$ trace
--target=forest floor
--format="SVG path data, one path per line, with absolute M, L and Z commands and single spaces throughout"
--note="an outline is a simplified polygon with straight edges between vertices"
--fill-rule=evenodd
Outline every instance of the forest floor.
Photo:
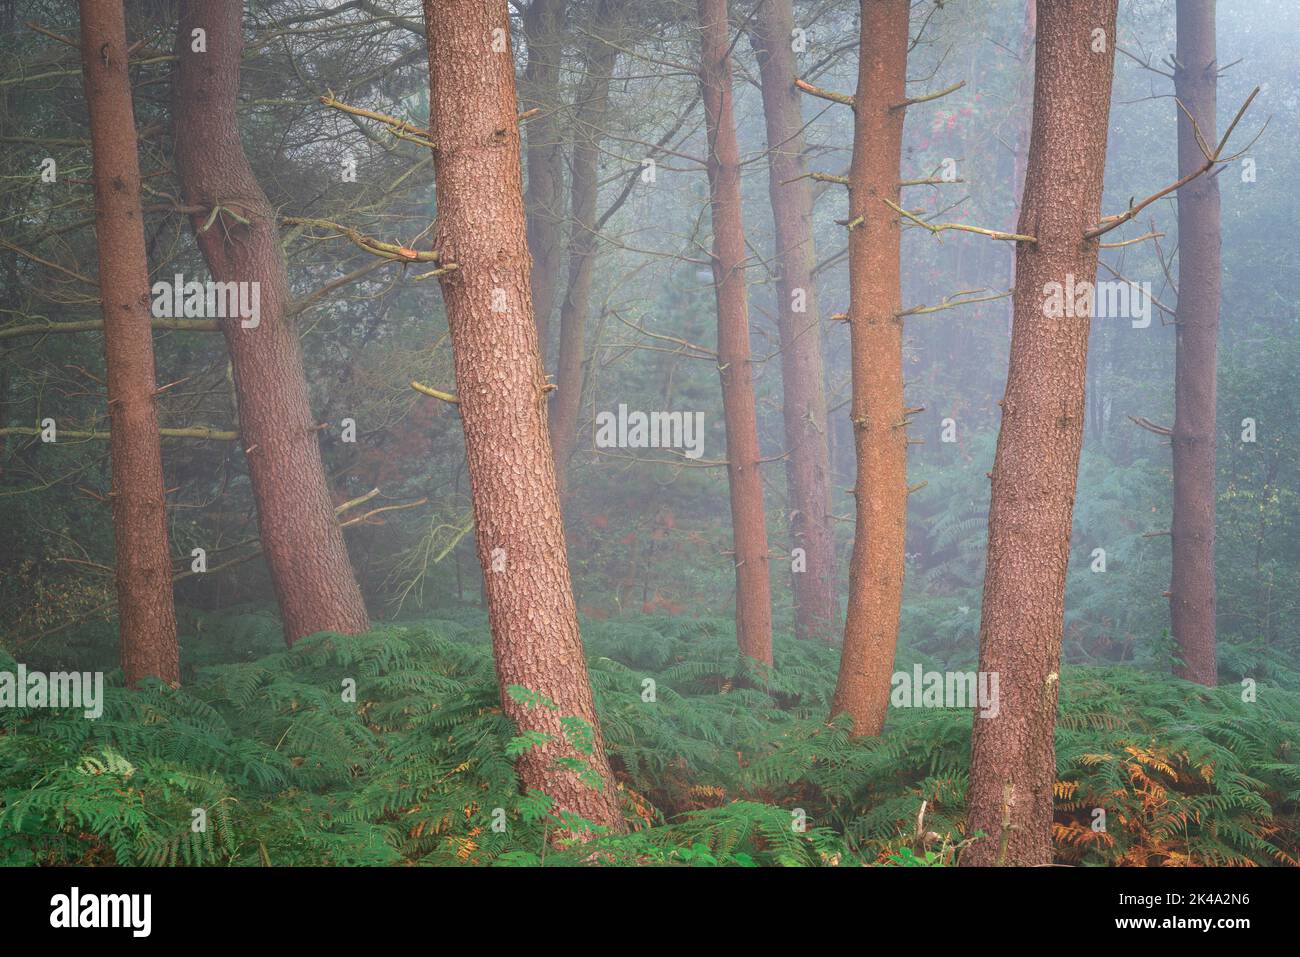
M 0 710 L 0 864 L 523 865 L 593 862 L 632 865 L 949 865 L 962 841 L 972 711 L 964 708 L 893 708 L 880 739 L 851 739 L 843 723 L 825 721 L 839 650 L 778 637 L 774 674 L 744 674 L 729 621 L 650 616 L 587 622 L 583 627 L 599 715 L 631 830 L 568 848 L 555 842 L 556 821 L 543 794 L 519 794 L 512 758 L 528 746 L 501 712 L 485 619 L 475 608 L 384 627 L 360 636 L 317 635 L 284 649 L 275 619 L 259 613 L 207 617 L 183 646 L 184 685 L 129 691 L 110 673 L 101 717 L 37 708 Z M 1066 666 L 1057 728 L 1056 861 L 1082 865 L 1296 864 L 1300 856 L 1300 675 L 1273 667 L 1250 691 L 1231 683 L 1212 690 L 1132 667 Z M 0 652 L 0 671 L 15 666 Z

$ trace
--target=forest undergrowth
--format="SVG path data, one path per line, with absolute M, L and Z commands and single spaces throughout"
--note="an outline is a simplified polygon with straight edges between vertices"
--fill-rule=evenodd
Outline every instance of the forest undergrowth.
M 741 865 L 833 866 L 953 864 L 963 847 L 971 710 L 892 707 L 882 737 L 851 739 L 844 721 L 826 723 L 839 649 L 778 637 L 774 672 L 760 673 L 739 656 L 730 621 L 647 615 L 584 623 L 584 633 L 598 712 L 630 831 L 581 842 L 565 839 L 583 823 L 555 816 L 545 794 L 519 791 L 513 760 L 534 743 L 502 714 L 485 618 L 468 607 L 350 637 L 321 633 L 285 650 L 276 619 L 256 612 L 196 618 L 184 648 L 184 686 L 124 690 L 120 672 L 108 673 L 102 716 L 33 708 L 0 710 L 0 865 Z M 1300 856 L 1300 674 L 1241 647 L 1222 648 L 1225 678 L 1214 690 L 1131 667 L 1065 666 L 1056 738 L 1055 861 L 1073 865 L 1296 865 Z M 1232 672 L 1263 675 L 1250 698 Z M 568 728 L 580 752 L 588 728 L 580 719 Z M 510 695 L 547 704 L 533 689 L 514 688 Z M 16 665 L 0 652 L 0 671 Z

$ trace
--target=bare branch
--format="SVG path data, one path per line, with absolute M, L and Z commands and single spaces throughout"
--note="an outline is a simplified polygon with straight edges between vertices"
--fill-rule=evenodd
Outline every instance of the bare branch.
M 1164 436 L 1172 436 L 1172 429 L 1158 425 L 1145 417 L 1129 415 L 1128 418 L 1137 425 L 1151 432 Z
M 851 95 L 836 93 L 813 85 L 801 79 L 796 78 L 794 82 L 795 87 L 808 94 L 834 102 L 852 107 L 854 106 L 854 100 Z
M 187 427 L 185 428 L 161 428 L 157 431 L 163 437 L 218 441 L 236 441 L 240 433 L 232 430 L 221 430 L 208 427 Z M 56 434 L 60 438 L 107 441 L 112 437 L 109 430 L 98 431 L 68 430 L 59 429 Z M 45 430 L 33 427 L 0 427 L 0 436 L 16 435 L 39 436 Z
M 1218 164 L 1229 161 L 1233 156 L 1221 161 L 1222 153 L 1231 135 L 1254 99 L 1260 91 L 1260 87 L 1256 87 L 1243 104 L 1228 127 L 1213 153 L 1208 155 L 1204 164 L 1181 178 L 1174 183 L 1136 204 L 1130 203 L 1129 207 L 1124 213 L 1104 218 L 1102 223 L 1085 233 L 1085 239 L 1096 238 L 1131 220 L 1148 205 L 1186 185 Z M 1188 114 L 1198 143 L 1204 152 L 1206 148 L 1204 139 L 1194 118 Z
M 906 99 L 900 103 L 891 105 L 890 110 L 904 109 L 912 105 L 933 101 L 957 91 L 966 85 L 966 81 L 962 80 L 950 86 L 933 93 Z
M 406 262 L 440 262 L 439 254 L 432 250 L 420 251 L 396 244 L 380 241 L 361 233 L 357 230 L 328 220 L 306 217 L 291 216 L 282 218 L 283 223 L 291 225 L 311 226 L 330 230 L 347 238 L 360 248 L 372 254 L 391 261 Z M 450 267 L 451 263 L 442 265 Z
M 903 209 L 891 201 L 882 198 L 883 202 L 898 213 L 934 234 L 947 230 L 954 230 L 974 233 L 996 240 L 1035 243 L 1037 238 L 1031 236 L 1009 233 L 956 223 L 932 224 Z
M 1156 239 L 1165 236 L 1163 232 L 1152 231 L 1137 237 L 1119 242 L 1109 243 L 1100 243 L 1099 248 L 1117 248 L 1136 244 L 1147 240 Z
M 74 333 L 103 330 L 103 320 L 88 320 L 75 322 L 41 323 L 11 327 L 0 329 L 0 340 L 28 336 L 40 336 L 48 334 Z M 162 330 L 215 332 L 220 331 L 219 321 L 212 319 L 152 319 L 152 328 Z
M 982 290 L 965 291 L 956 293 L 943 299 L 940 304 L 933 306 L 917 306 L 895 314 L 900 318 L 911 316 L 931 314 L 948 309 L 964 305 L 997 300 L 1009 297 L 1014 293 L 1013 289 L 1005 292 L 976 297 L 972 294 Z
M 336 290 L 360 279 L 394 260 L 383 258 L 369 262 L 363 266 L 331 281 L 299 300 L 290 304 L 286 311 L 286 315 L 296 315 L 307 310 Z
M 439 399 L 450 404 L 458 405 L 459 401 L 457 397 L 450 393 L 444 392 L 422 384 L 416 381 L 412 381 L 409 386 L 418 392 L 431 397 Z

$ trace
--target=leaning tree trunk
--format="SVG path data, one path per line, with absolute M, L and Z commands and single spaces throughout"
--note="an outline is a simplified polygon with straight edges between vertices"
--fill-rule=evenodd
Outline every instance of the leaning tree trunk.
M 742 654 L 770 665 L 773 659 L 768 545 L 759 462 L 756 403 L 751 370 L 745 261 L 747 257 L 743 232 L 739 178 L 739 156 L 733 107 L 726 0 L 698 0 L 701 43 L 700 79 L 705 110 L 708 146 L 707 172 L 710 186 L 713 235 L 712 265 L 718 314 L 718 357 L 724 412 L 736 579 L 736 619 L 738 643 Z
M 1200 176 L 1178 189 L 1179 283 L 1176 321 L 1175 416 L 1172 437 L 1174 497 L 1172 527 L 1172 576 L 1170 595 L 1172 629 L 1181 662 L 1174 674 L 1211 687 L 1217 683 L 1215 538 L 1216 408 L 1216 369 L 1221 279 L 1220 200 L 1217 176 Z M 1215 0 L 1178 0 L 1175 92 L 1183 107 L 1195 118 L 1205 142 L 1216 142 L 1217 82 Z M 1179 176 L 1188 175 L 1204 164 L 1204 156 L 1186 114 L 1177 110 Z
M 571 169 L 572 224 L 570 229 L 568 286 L 561 308 L 560 342 L 555 374 L 557 389 L 550 402 L 550 433 L 553 440 L 558 483 L 562 491 L 566 488 L 568 466 L 575 447 L 582 394 L 587 320 L 598 249 L 596 232 L 600 150 L 611 78 L 617 59 L 618 49 L 595 37 L 588 42 L 584 58 L 586 73 L 576 92 L 573 155 Z M 607 0 L 597 6 L 597 20 L 605 23 L 621 4 L 621 0 Z
M 999 676 L 997 716 L 974 719 L 967 832 L 986 835 L 965 851 L 964 863 L 1039 865 L 1051 863 L 1055 764 L 1054 735 L 1062 638 L 1064 593 L 1079 456 L 1083 436 L 1089 316 L 1052 318 L 1045 304 L 1050 290 L 1095 281 L 1098 241 L 1084 236 L 1098 222 L 1106 149 L 1118 0 L 1039 2 L 1032 134 L 1019 232 L 1037 240 L 1018 243 L 1011 355 L 993 473 L 981 629 L 980 671 Z
M 533 261 L 530 283 L 542 357 L 545 366 L 550 340 L 550 326 L 563 258 L 562 244 L 564 215 L 564 147 L 561 126 L 558 119 L 560 62 L 562 55 L 566 0 L 532 0 L 522 20 L 527 46 L 527 58 L 520 97 L 522 110 L 541 110 L 527 122 L 526 151 L 527 182 L 525 196 L 528 247 Z
M 319 631 L 359 633 L 370 627 L 365 606 L 335 514 L 323 467 L 296 326 L 288 312 L 289 288 L 275 211 L 256 180 L 240 141 L 236 112 L 242 47 L 241 4 L 215 0 L 184 0 L 178 29 L 175 86 L 175 155 L 186 204 L 200 209 L 192 216 L 199 247 L 216 281 L 258 283 L 260 290 L 260 323 L 246 328 L 239 317 L 222 319 L 221 325 L 229 350 L 237 394 L 240 430 L 258 513 L 261 543 L 281 612 L 287 643 Z M 194 52 L 192 30 L 205 30 L 206 52 Z
M 792 0 L 768 0 L 760 10 L 750 38 L 758 60 L 767 136 L 770 198 L 773 212 L 778 326 L 784 399 L 783 408 L 792 549 L 803 549 L 804 568 L 793 571 L 796 638 L 832 642 L 837 624 L 835 552 L 830 520 L 829 460 L 821 332 L 813 270 L 816 255 L 812 229 L 812 197 L 805 174 L 803 122 L 799 92 L 794 88 L 795 66 L 791 43 L 793 28 Z
M 150 286 L 140 196 L 140 175 L 122 0 L 81 0 L 80 46 L 92 145 L 96 232 L 111 436 L 112 507 L 122 664 L 129 686 L 150 675 L 172 684 L 179 682 L 179 661 L 161 454 L 156 405 Z
M 544 790 L 561 810 L 577 813 L 597 824 L 622 829 L 622 819 L 596 716 L 576 617 L 553 459 L 546 424 L 546 390 L 532 308 L 513 65 L 506 0 L 425 0 L 431 91 L 431 127 L 436 183 L 435 246 L 444 262 L 456 265 L 440 278 L 451 333 L 460 414 L 464 430 L 480 561 L 483 569 L 496 666 L 504 710 L 522 732 L 541 732 L 551 738 L 521 756 L 518 767 L 525 788 Z M 600 790 L 591 787 L 555 759 L 576 757 L 560 723 L 568 716 L 579 716 L 595 728 L 593 753 L 582 759 L 599 778 Z M 507 692 L 516 685 L 548 697 L 557 707 L 526 707 Z
M 849 713 L 855 735 L 879 735 L 887 712 L 901 605 L 907 499 L 907 437 L 903 381 L 899 215 L 884 202 L 898 203 L 910 0 L 863 0 L 853 155 L 850 173 L 850 222 L 849 247 L 852 398 L 851 413 L 857 458 L 855 538 L 850 567 L 850 589 L 841 664 L 830 714 Z

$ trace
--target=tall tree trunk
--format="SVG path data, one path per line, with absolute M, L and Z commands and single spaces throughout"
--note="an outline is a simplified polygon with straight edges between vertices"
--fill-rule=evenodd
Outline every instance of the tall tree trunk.
M 884 201 L 898 203 L 904 108 L 910 0 L 863 0 L 853 155 L 850 173 L 850 219 L 863 218 L 849 233 L 850 306 L 852 395 L 851 412 L 857 457 L 855 538 L 850 567 L 850 589 L 842 659 L 830 714 L 849 713 L 855 734 L 879 735 L 887 712 L 901 604 L 907 499 L 907 438 L 903 380 L 899 217 Z
M 701 43 L 700 79 L 705 110 L 708 145 L 707 172 L 710 186 L 713 235 L 712 265 L 718 314 L 718 355 L 725 424 L 736 577 L 736 618 L 740 652 L 763 663 L 772 664 L 771 613 L 768 546 L 759 463 L 756 404 L 751 369 L 744 239 L 739 182 L 739 155 L 734 116 L 726 0 L 698 0 Z
M 562 492 L 567 485 L 567 470 L 576 442 L 582 393 L 586 326 L 598 247 L 596 232 L 600 147 L 612 73 L 617 60 L 617 49 L 595 38 L 587 42 L 584 59 L 586 73 L 576 92 L 571 175 L 572 224 L 570 229 L 568 286 L 561 308 L 560 340 L 555 379 L 558 387 L 549 405 L 550 432 L 554 446 L 557 477 Z M 597 6 L 597 21 L 608 22 L 621 0 L 607 0 Z
M 518 767 L 524 786 L 545 791 L 560 809 L 577 813 L 597 824 L 622 829 L 622 818 L 596 715 L 576 617 L 554 466 L 545 415 L 546 394 L 530 291 L 514 76 L 506 0 L 425 0 L 437 208 L 435 247 L 456 268 L 440 278 L 451 335 L 477 536 L 503 709 L 521 730 L 550 734 L 551 741 L 522 755 Z M 560 723 L 565 716 L 579 716 L 595 728 L 593 752 L 587 760 L 603 786 L 598 791 L 555 762 L 556 757 L 574 757 Z M 557 708 L 525 707 L 506 692 L 515 684 L 549 697 Z
M 322 630 L 356 634 L 369 628 L 367 613 L 335 514 L 322 462 L 295 323 L 288 313 L 289 287 L 275 212 L 254 176 L 240 140 L 236 112 L 242 45 L 241 4 L 215 0 L 184 0 L 178 29 L 175 86 L 175 152 L 185 203 L 202 209 L 192 217 L 199 247 L 216 281 L 258 283 L 261 321 L 246 329 L 238 316 L 221 321 L 229 351 L 237 394 L 241 437 L 257 507 L 263 552 L 277 596 L 287 643 Z M 194 51 L 193 30 L 205 31 L 206 52 Z
M 527 54 L 520 99 L 523 110 L 539 109 L 543 111 L 527 122 L 526 149 L 527 179 L 525 198 L 528 248 L 532 258 L 531 289 L 542 358 L 545 365 L 550 339 L 550 322 L 554 308 L 563 256 L 564 188 L 564 147 L 560 123 L 558 119 L 560 62 L 562 57 L 566 0 L 532 0 L 522 20 L 527 44 Z
M 80 48 L 92 146 L 96 233 L 111 434 L 111 491 L 122 664 L 129 686 L 150 675 L 174 685 L 179 682 L 179 660 L 159 432 L 156 405 L 150 286 L 140 196 L 140 177 L 122 0 L 82 0 L 80 7 Z
M 768 0 L 760 10 L 750 38 L 758 60 L 766 127 L 769 168 L 769 193 L 773 211 L 778 325 L 784 398 L 783 408 L 792 549 L 803 549 L 805 568 L 793 573 L 796 638 L 832 642 L 839 617 L 835 589 L 835 553 L 830 521 L 829 461 L 820 318 L 812 269 L 816 261 L 812 227 L 812 201 L 806 173 L 801 96 L 794 86 L 795 66 L 791 42 L 793 27 L 792 0 Z
M 1020 56 L 1017 86 L 1012 106 L 1013 124 L 1011 142 L 1013 149 L 1012 195 L 1014 206 L 1013 223 L 1018 222 L 1022 202 L 1031 118 L 1033 75 L 1030 67 L 1036 33 L 1037 0 L 1025 0 L 1025 19 L 1022 31 L 1019 50 Z M 1008 288 L 1015 289 L 1015 257 L 1008 257 Z M 1006 314 L 1008 335 L 1010 333 L 1014 317 L 1014 304 L 1008 299 Z
M 1084 236 L 1098 222 L 1106 151 L 1118 0 L 1039 1 L 1032 133 L 1019 233 L 1037 238 L 1017 245 L 1013 328 L 1009 369 L 992 480 L 987 564 L 982 603 L 980 671 L 999 676 L 998 713 L 974 721 L 967 832 L 986 834 L 965 852 L 964 863 L 1034 865 L 1051 863 L 1055 762 L 1054 735 L 1060 668 L 1064 593 L 1079 456 L 1083 436 L 1089 316 L 1052 318 L 1046 303 L 1051 290 L 1095 281 L 1098 243 Z
M 1172 578 L 1170 592 L 1172 629 L 1182 664 L 1174 670 L 1178 676 L 1212 687 L 1217 683 L 1215 538 L 1216 486 L 1216 371 L 1221 279 L 1220 200 L 1217 176 L 1203 174 L 1178 190 L 1179 284 L 1176 323 L 1175 410 L 1172 440 L 1174 494 L 1172 528 Z M 1175 93 L 1208 142 L 1216 142 L 1217 82 L 1215 0 L 1178 0 Z M 1179 176 L 1189 174 L 1205 163 L 1190 120 L 1177 110 Z
M 2 432 L 9 425 L 10 387 L 9 343 L 0 341 L 0 483 L 5 479 L 5 454 L 7 450 L 7 436 Z M 2 300 L 6 309 L 16 310 L 20 301 L 16 253 L 6 250 L 3 259 L 4 293 Z M 11 109 L 11 87 L 0 87 L 0 136 L 9 136 L 14 118 Z M 0 35 L 6 35 L 12 31 L 16 12 L 15 0 L 9 0 L 0 10 Z M 8 221 L 16 196 L 9 191 L 0 203 L 0 216 Z

